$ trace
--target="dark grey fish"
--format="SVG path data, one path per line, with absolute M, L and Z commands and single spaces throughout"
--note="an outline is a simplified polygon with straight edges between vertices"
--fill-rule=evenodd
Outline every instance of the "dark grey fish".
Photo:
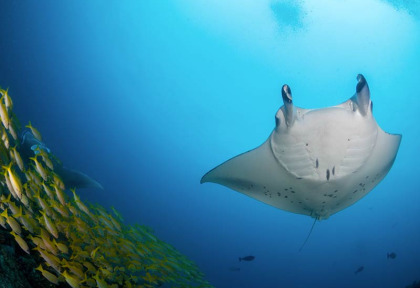
M 255 256 L 247 256 L 243 257 L 239 257 L 239 261 L 253 261 L 255 258 Z
M 406 288 L 420 288 L 420 280 L 419 282 L 415 281 L 410 285 L 406 286 Z
M 390 252 L 392 253 L 387 253 L 387 259 L 395 259 L 397 255 L 396 254 L 395 252 Z
M 356 274 L 363 271 L 364 270 L 364 266 L 361 266 L 353 273 Z
M 64 183 L 66 189 L 77 188 L 96 188 L 103 189 L 102 185 L 82 172 L 65 167 L 63 164 L 52 157 L 51 161 L 54 167 L 54 171 L 61 179 Z M 26 167 L 31 163 L 30 158 L 35 156 L 39 154 L 41 149 L 48 154 L 51 153 L 50 149 L 44 143 L 37 139 L 29 129 L 25 129 L 20 135 L 20 139 L 19 152 Z

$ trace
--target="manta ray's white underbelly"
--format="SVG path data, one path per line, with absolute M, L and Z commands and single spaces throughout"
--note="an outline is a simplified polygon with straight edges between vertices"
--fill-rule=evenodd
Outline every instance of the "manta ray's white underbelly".
M 326 181 L 343 178 L 355 172 L 367 162 L 375 146 L 378 132 L 378 127 L 375 121 L 372 117 L 368 118 L 361 117 L 360 115 L 341 108 L 330 108 L 322 110 L 314 110 L 301 116 L 295 122 L 293 128 L 287 131 L 280 131 L 274 130 L 270 138 L 270 143 L 274 156 L 287 171 L 296 177 L 311 180 Z

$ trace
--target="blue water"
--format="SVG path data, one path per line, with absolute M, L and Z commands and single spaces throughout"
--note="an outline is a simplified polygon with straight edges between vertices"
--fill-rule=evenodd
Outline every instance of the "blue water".
M 191 0 L 165 1 L 1 1 L 0 9 L 0 86 L 7 87 L 14 101 L 14 111 L 23 123 L 30 121 L 40 130 L 46 143 L 65 165 L 82 171 L 99 181 L 106 189 L 79 191 L 82 199 L 118 208 L 128 223 L 140 223 L 152 227 L 157 235 L 196 262 L 214 287 L 403 287 L 420 278 L 420 186 L 418 181 L 420 136 L 419 96 L 420 66 L 420 7 L 412 2 L 368 0 L 342 1 L 257 1 Z M 274 126 L 274 115 L 281 104 L 280 87 L 286 82 L 292 88 L 295 105 L 306 108 L 319 108 L 339 104 L 354 94 L 357 73 L 363 73 L 369 83 L 376 121 L 387 132 L 404 134 L 397 158 L 388 176 L 369 194 L 354 205 L 317 224 L 303 252 L 297 252 L 313 222 L 312 218 L 279 210 L 219 185 L 198 183 L 204 173 L 231 157 L 255 147 L 265 141 Z M 238 256 L 256 255 L 254 262 L 238 262 Z M 396 260 L 387 260 L 387 252 L 396 252 Z M 365 266 L 362 272 L 354 274 L 359 266 Z

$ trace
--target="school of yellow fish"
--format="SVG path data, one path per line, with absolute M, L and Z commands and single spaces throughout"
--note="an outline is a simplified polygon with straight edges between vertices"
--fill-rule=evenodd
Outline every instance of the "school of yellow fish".
M 170 245 L 156 238 L 147 227 L 139 225 L 125 225 L 120 214 L 111 207 L 112 213 L 98 205 L 87 205 L 82 202 L 74 189 L 69 196 L 65 191 L 65 187 L 59 176 L 55 173 L 51 159 L 52 155 L 42 150 L 31 159 L 32 163 L 28 165 L 23 162 L 17 148 L 20 143 L 17 136 L 20 129 L 19 121 L 12 111 L 13 103 L 7 90 L 0 89 L 0 114 L 1 120 L 0 163 L 2 167 L 0 178 L 0 225 L 12 235 L 21 249 L 37 258 L 39 266 L 35 268 L 51 283 L 67 282 L 71 288 L 94 287 L 157 287 L 163 284 L 168 287 L 211 287 L 195 264 Z M 30 129 L 35 137 L 41 141 L 41 133 L 29 123 L 26 127 Z

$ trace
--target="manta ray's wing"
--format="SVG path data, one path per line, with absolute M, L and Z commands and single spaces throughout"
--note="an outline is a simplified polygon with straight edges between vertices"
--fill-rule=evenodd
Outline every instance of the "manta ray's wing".
M 296 213 L 310 215 L 312 212 L 287 201 L 288 195 L 296 193 L 295 189 L 295 185 L 298 180 L 295 176 L 291 175 L 276 159 L 271 148 L 270 138 L 257 148 L 237 156 L 227 161 L 208 172 L 201 178 L 201 183 L 211 182 L 220 184 L 281 209 Z M 279 189 L 272 189 L 277 186 Z

